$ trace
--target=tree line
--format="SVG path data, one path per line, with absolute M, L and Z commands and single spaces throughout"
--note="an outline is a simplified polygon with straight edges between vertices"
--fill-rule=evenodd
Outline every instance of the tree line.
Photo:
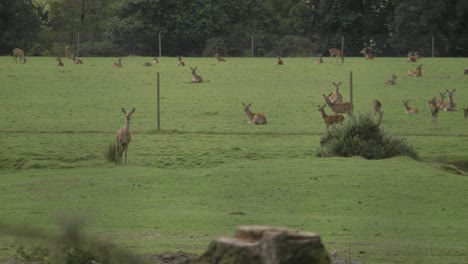
M 281 53 L 275 55 L 300 55 L 303 50 L 325 51 L 331 45 L 337 46 L 342 37 L 354 41 L 355 50 L 365 47 L 384 54 L 392 54 L 416 50 L 429 53 L 431 37 L 436 38 L 438 43 L 437 56 L 468 56 L 468 1 L 464 0 L 247 0 L 102 0 L 2 0 L 0 4 L 0 54 L 10 54 L 13 48 L 22 47 L 31 55 L 55 55 L 57 44 L 62 49 L 64 43 L 75 43 L 78 34 L 83 37 L 82 50 L 90 55 L 113 55 L 126 52 L 126 45 L 132 45 L 140 50 L 143 54 L 154 51 L 159 43 L 136 42 L 136 40 L 154 38 L 159 34 L 177 36 L 172 42 L 180 42 L 183 35 L 190 42 L 190 37 L 197 36 L 197 40 L 188 51 L 180 47 L 176 50 L 168 50 L 169 54 L 198 53 L 206 57 L 214 50 L 223 52 L 225 56 L 243 56 L 248 50 L 226 44 L 231 39 L 255 37 L 260 56 Z M 296 53 L 282 51 L 281 47 L 291 47 Z

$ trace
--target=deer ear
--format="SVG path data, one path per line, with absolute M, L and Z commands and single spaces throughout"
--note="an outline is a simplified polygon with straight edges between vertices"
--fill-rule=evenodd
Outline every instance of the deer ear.
M 245 106 L 245 104 L 246 103 L 242 102 L 242 105 Z
M 132 114 L 134 113 L 136 109 L 134 107 L 131 111 L 131 115 Z
M 340 85 L 341 85 L 341 81 L 337 84 Z
M 121 111 L 124 113 L 126 113 L 126 111 L 122 106 Z

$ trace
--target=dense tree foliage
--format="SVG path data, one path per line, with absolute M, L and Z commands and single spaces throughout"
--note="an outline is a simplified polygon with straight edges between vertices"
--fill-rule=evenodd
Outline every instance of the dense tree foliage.
M 182 35 L 201 38 L 202 46 L 191 45 L 189 49 L 167 51 L 171 53 L 177 53 L 210 55 L 214 52 L 221 51 L 233 56 L 245 55 L 245 51 L 234 47 L 227 47 L 225 43 L 234 38 L 248 38 L 253 35 L 258 41 L 259 50 L 264 50 L 265 55 L 288 55 L 278 45 L 299 43 L 305 47 L 314 47 L 321 50 L 341 42 L 342 35 L 347 39 L 347 54 L 355 54 L 364 46 L 370 47 L 375 52 L 406 52 L 411 49 L 429 52 L 432 37 L 436 37 L 438 47 L 437 52 L 441 55 L 468 55 L 468 2 L 464 0 L 320 0 L 240 0 L 236 1 L 224 0 L 79 0 L 0 0 L 0 54 L 10 53 L 12 48 L 18 46 L 39 54 L 55 53 L 56 43 L 74 43 L 80 33 L 83 53 L 107 55 L 125 51 L 139 51 L 145 54 L 156 48 L 157 43 L 139 44 L 138 39 L 146 39 L 161 34 L 168 36 Z M 174 38 L 175 43 L 181 39 Z

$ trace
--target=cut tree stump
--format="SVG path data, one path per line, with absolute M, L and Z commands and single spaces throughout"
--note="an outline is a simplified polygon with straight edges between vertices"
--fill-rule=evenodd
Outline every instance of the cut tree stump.
M 314 233 L 301 231 L 293 231 L 286 228 L 267 226 L 242 226 L 237 228 L 234 237 L 221 237 L 211 242 L 206 252 L 197 258 L 189 262 L 192 264 L 213 264 L 217 263 L 221 264 L 283 264 L 290 263 L 327 264 L 331 263 L 330 256 L 321 242 L 320 236 Z

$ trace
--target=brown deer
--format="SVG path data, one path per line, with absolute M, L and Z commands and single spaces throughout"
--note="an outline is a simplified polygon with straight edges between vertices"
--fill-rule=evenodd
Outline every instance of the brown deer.
M 414 55 L 418 60 L 422 58 L 421 57 L 418 51 L 417 51 L 413 53 L 413 57 Z
M 83 64 L 83 61 L 80 59 L 74 56 L 76 55 L 72 54 L 72 58 L 71 58 L 73 62 L 73 63 L 78 65 L 79 64 Z
M 203 82 L 203 78 L 199 75 L 196 73 L 197 67 L 194 68 L 190 67 L 192 74 L 193 78 L 192 76 L 192 81 L 190 82 L 195 83 L 199 83 Z
M 438 93 L 440 94 L 440 98 L 442 99 L 436 99 L 436 103 L 439 108 L 441 107 L 441 104 L 443 104 L 445 100 L 446 96 L 446 92 L 442 92 L 444 93 Z M 428 104 L 430 102 L 429 100 Z
M 152 64 L 155 64 L 159 63 L 159 60 L 157 56 L 155 56 L 152 61 Z
M 114 62 L 112 65 L 113 68 L 122 68 L 123 66 L 122 61 L 121 63 L 122 58 L 118 58 L 118 62 Z
M 252 113 L 250 109 L 251 103 L 250 103 L 247 105 L 243 103 L 242 103 L 245 112 L 249 119 L 249 120 L 247 123 L 251 125 L 262 125 L 267 123 L 267 120 L 264 114 L 260 113 Z
M 468 75 L 468 68 L 464 68 L 464 75 Z
M 445 101 L 441 102 L 439 106 L 441 110 L 446 111 L 453 111 L 456 105 L 453 100 L 453 93 L 454 93 L 456 89 L 454 89 L 451 91 L 450 92 L 447 88 L 446 91 L 448 93 L 449 101 Z M 441 95 L 442 97 L 442 94 Z
M 65 54 L 67 58 L 72 59 L 73 53 L 72 55 L 71 48 L 68 44 L 66 44 L 65 49 Z
M 322 94 L 323 97 L 327 104 L 332 110 L 335 114 L 340 113 L 345 113 L 350 114 L 351 108 L 351 104 L 352 103 L 348 102 L 332 103 L 329 98 L 329 96 Z
M 61 57 L 59 56 L 58 55 L 56 59 L 57 63 L 56 66 L 60 66 L 60 67 L 64 66 L 63 62 L 61 61 Z
M 279 57 L 277 57 L 277 61 L 276 64 L 279 65 L 284 65 L 284 61 Z
M 18 48 L 14 48 L 16 49 L 13 49 L 13 59 L 12 64 L 14 60 L 17 64 L 18 63 L 17 59 L 19 58 L 19 62 L 23 61 L 23 65 L 24 64 L 26 63 L 25 54 L 24 50 Z
M 395 85 L 396 83 L 396 81 L 394 81 L 398 78 L 393 74 L 392 75 L 392 79 L 390 80 L 386 80 L 385 79 L 384 84 L 389 85 Z
M 370 60 L 374 59 L 374 57 L 372 53 L 371 53 L 369 48 L 365 48 L 363 49 L 359 52 L 363 54 L 365 59 Z
M 382 111 L 382 103 L 378 100 L 376 98 L 373 102 L 373 104 L 374 116 L 378 114 L 379 114 L 379 116 Z
M 318 111 L 322 112 L 321 113 L 322 118 L 324 121 L 327 127 L 330 125 L 337 123 L 343 122 L 344 120 L 344 116 L 342 115 L 326 115 L 324 108 L 326 105 L 326 104 L 322 106 L 318 105 Z
M 417 62 L 418 57 L 415 54 L 415 52 L 411 51 L 410 50 L 407 56 L 407 61 L 410 62 Z
M 410 69 L 407 73 L 408 76 L 415 77 L 422 77 L 422 64 L 420 65 L 415 69 Z
M 465 119 L 468 118 L 468 106 L 463 108 L 464 112 L 464 117 Z
M 116 150 L 116 164 L 120 162 L 121 164 L 122 160 L 123 153 L 125 153 L 125 164 L 127 161 L 127 156 L 128 146 L 131 140 L 130 125 L 130 121 L 131 115 L 135 112 L 135 108 L 134 108 L 129 112 L 128 112 L 122 107 L 121 109 L 125 116 L 126 117 L 125 126 L 119 129 L 116 134 L 115 136 Z
M 428 102 L 431 108 L 430 107 L 431 117 L 431 127 L 437 128 L 437 116 L 439 112 L 439 108 L 437 105 L 436 101 L 436 97 L 435 97 L 429 101 Z
M 320 53 L 318 59 L 317 57 L 314 61 L 315 64 L 322 64 L 323 63 L 322 54 L 323 53 Z
M 343 55 L 342 51 L 336 48 L 331 48 L 330 50 L 329 48 L 330 58 L 332 57 L 336 57 L 336 59 L 341 58 L 342 64 L 344 61 Z
M 342 95 L 339 91 L 341 84 L 341 82 L 340 82 L 337 84 L 333 82 L 332 84 L 335 86 L 335 91 L 334 93 L 330 93 L 328 97 L 329 97 L 330 102 L 335 103 L 341 103 L 342 101 Z
M 405 109 L 405 113 L 408 114 L 414 114 L 419 113 L 419 110 L 416 108 L 410 107 L 409 104 L 409 100 L 405 100 L 407 101 L 403 101 L 403 105 Z
M 183 61 L 183 57 L 182 56 L 178 56 L 178 62 L 177 66 L 185 66 L 185 62 Z
M 154 57 L 152 61 L 150 62 L 144 62 L 143 66 L 148 67 L 150 67 L 157 63 L 159 63 L 158 57 Z
M 225 58 L 220 56 L 219 53 L 215 53 L 215 57 L 218 61 L 219 62 L 225 62 L 226 61 Z

